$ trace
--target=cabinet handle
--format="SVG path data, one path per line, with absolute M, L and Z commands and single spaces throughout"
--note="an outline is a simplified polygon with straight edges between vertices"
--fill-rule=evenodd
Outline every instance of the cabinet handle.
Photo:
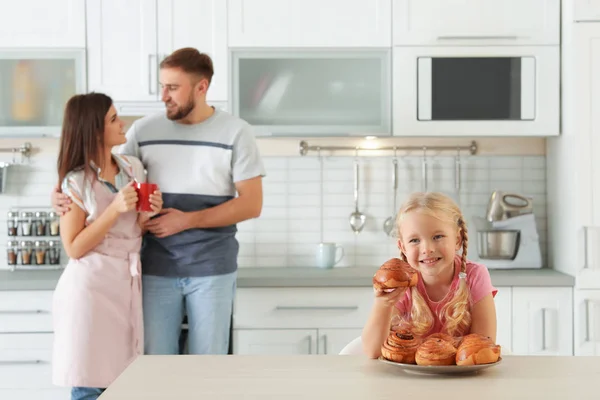
M 427 179 L 428 181 L 427 174 L 427 166 L 426 151 L 426 147 L 423 147 L 422 172 L 422 191 L 427 192 L 427 188 L 428 184 Z
M 584 255 L 584 261 L 583 265 L 582 270 L 587 269 L 589 268 L 588 251 L 588 228 L 587 226 L 583 226 L 583 241 L 584 247 L 583 251 Z
M 542 350 L 546 350 L 547 349 L 546 338 L 546 313 L 547 309 L 546 308 L 542 308 L 541 310 L 542 314 Z
M 0 315 L 9 315 L 28 314 L 49 314 L 50 312 L 46 310 L 42 310 L 36 309 L 38 310 L 0 310 Z
M 41 360 L 0 360 L 0 365 L 33 365 L 42 364 L 46 362 L 42 360 Z
M 321 311 L 326 310 L 346 311 L 357 310 L 359 306 L 276 306 L 275 309 L 277 311 L 290 311 L 313 310 L 317 310 Z
M 436 40 L 515 40 L 519 39 L 519 36 L 511 35 L 480 35 L 476 36 L 470 35 L 446 35 L 442 36 L 438 36 Z M 526 36 L 522 38 L 527 38 Z
M 323 354 L 327 355 L 328 354 L 327 345 L 327 334 L 323 335 Z
M 590 318 L 591 313 L 590 310 L 590 306 L 592 306 L 592 302 L 588 299 L 584 299 L 585 313 L 585 321 L 586 325 L 585 334 L 585 342 L 591 342 L 594 340 Z
M 312 354 L 312 336 L 310 335 L 307 336 L 308 344 L 308 354 Z
M 155 80 L 156 82 L 155 76 L 153 72 L 153 64 L 152 60 L 157 56 L 153 54 L 149 54 L 148 57 L 148 76 L 149 90 L 149 94 L 155 94 L 157 93 L 153 90 L 154 84 Z

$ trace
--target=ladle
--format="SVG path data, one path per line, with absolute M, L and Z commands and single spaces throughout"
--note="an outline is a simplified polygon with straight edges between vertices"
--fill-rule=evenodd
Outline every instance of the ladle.
M 393 236 L 392 233 L 394 226 L 396 210 L 398 181 L 397 178 L 397 165 L 396 148 L 394 148 L 393 171 L 392 175 L 393 191 L 393 207 L 392 211 L 391 216 L 387 218 L 384 222 L 383 227 L 384 232 L 389 236 Z
M 354 192 L 355 210 L 350 216 L 350 224 L 353 231 L 357 234 L 361 232 L 364 226 L 366 219 L 365 214 L 361 213 L 358 208 L 358 202 L 359 180 L 359 166 L 358 157 L 356 157 L 355 162 L 354 187 Z M 358 148 L 355 150 L 358 151 Z

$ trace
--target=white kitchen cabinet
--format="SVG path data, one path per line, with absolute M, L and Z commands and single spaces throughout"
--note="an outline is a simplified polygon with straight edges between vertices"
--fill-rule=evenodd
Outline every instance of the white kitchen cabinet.
M 76 48 L 82 48 L 86 47 L 85 28 L 85 3 L 81 0 L 22 0 L 18 1 L 8 0 L 0 0 L 0 47 L 15 48 L 45 48 L 49 47 Z
M 318 329 L 318 343 L 317 341 L 318 354 L 327 355 L 337 355 L 349 342 L 362 335 L 362 328 L 356 328 L 352 329 Z
M 226 3 L 218 0 L 135 0 L 124 2 L 117 0 L 87 0 L 87 39 L 89 83 L 89 90 L 103 92 L 111 96 L 116 103 L 127 102 L 141 103 L 138 109 L 156 110 L 161 99 L 161 94 L 158 78 L 158 67 L 161 60 L 175 49 L 182 47 L 196 47 L 199 51 L 208 53 L 213 59 L 215 74 L 207 95 L 207 101 L 225 101 L 227 94 L 227 80 Z
M 235 354 L 319 354 L 323 355 L 338 354 L 344 346 L 360 335 L 370 312 L 373 300 L 372 287 L 360 287 L 312 288 L 305 288 L 241 288 L 236 292 L 233 321 L 233 350 Z
M 331 355 L 336 355 L 351 341 L 362 334 L 362 328 L 344 329 L 233 329 L 233 354 L 240 354 L 284 355 L 292 354 Z
M 494 298 L 496 310 L 497 331 L 496 340 L 497 344 L 501 345 L 502 349 L 506 349 L 512 353 L 512 287 L 498 287 L 498 292 Z
M 600 148 L 600 116 L 597 105 L 600 101 L 600 77 L 596 70 L 600 62 L 600 23 L 568 23 L 564 24 L 565 38 L 562 54 L 562 127 L 561 137 L 549 139 L 547 145 L 547 188 L 548 198 L 553 200 L 548 203 L 548 215 L 553 215 L 549 222 L 548 241 L 557 245 L 549 246 L 551 266 L 559 271 L 575 276 L 577 289 L 600 289 L 600 200 L 600 160 L 597 155 Z
M 322 288 L 307 287 L 305 288 L 241 288 L 237 290 L 234 306 L 234 328 L 264 329 L 269 328 L 294 328 L 298 329 L 311 328 L 362 328 L 370 313 L 373 301 L 373 291 L 371 287 L 344 287 Z
M 0 333 L 49 333 L 53 331 L 51 314 L 52 308 L 52 291 L 0 291 Z
M 155 1 L 141 0 L 133 0 L 125 2 L 117 0 L 86 0 L 87 24 L 88 82 L 89 91 L 103 92 L 112 97 L 114 101 L 157 101 L 159 95 L 157 72 L 158 67 L 157 34 L 157 9 Z
M 600 0 L 573 0 L 573 4 L 572 2 L 574 21 L 600 21 Z M 568 5 L 571 2 L 567 2 Z
M 459 45 L 560 45 L 560 0 L 393 0 L 393 45 L 427 45 L 440 46 Z
M 52 365 L 53 339 L 51 317 L 52 291 L 0 291 L 0 399 L 28 400 L 47 399 L 51 400 L 65 399 L 69 397 L 70 389 L 58 387 L 52 384 Z
M 213 62 L 214 74 L 207 95 L 207 102 L 220 101 L 228 101 L 228 54 L 227 31 L 227 2 L 222 0 L 158 0 L 158 52 L 160 60 L 177 49 L 187 47 L 193 47 L 210 56 Z
M 512 346 L 514 355 L 573 355 L 573 293 L 572 288 L 566 287 L 512 287 Z
M 387 47 L 391 45 L 391 0 L 228 0 L 229 47 Z
M 233 334 L 233 353 L 244 355 L 248 354 L 267 355 L 317 354 L 317 333 L 316 329 L 234 329 Z
M 574 297 L 574 354 L 577 356 L 600 356 L 600 290 L 576 290 Z

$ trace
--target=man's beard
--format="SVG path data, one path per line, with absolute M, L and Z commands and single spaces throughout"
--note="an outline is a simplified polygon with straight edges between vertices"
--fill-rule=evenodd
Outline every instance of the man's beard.
M 169 111 L 167 108 L 167 119 L 175 121 L 180 120 L 188 116 L 194 108 L 195 104 L 194 99 L 191 97 L 185 105 L 177 107 L 174 111 Z

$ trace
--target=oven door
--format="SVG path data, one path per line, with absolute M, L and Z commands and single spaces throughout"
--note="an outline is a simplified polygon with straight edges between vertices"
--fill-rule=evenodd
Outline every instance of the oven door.
M 550 136 L 559 134 L 559 48 L 554 46 L 520 47 L 464 47 L 458 48 L 406 47 L 394 48 L 394 134 L 404 136 L 426 135 L 431 136 L 447 135 L 458 136 Z

